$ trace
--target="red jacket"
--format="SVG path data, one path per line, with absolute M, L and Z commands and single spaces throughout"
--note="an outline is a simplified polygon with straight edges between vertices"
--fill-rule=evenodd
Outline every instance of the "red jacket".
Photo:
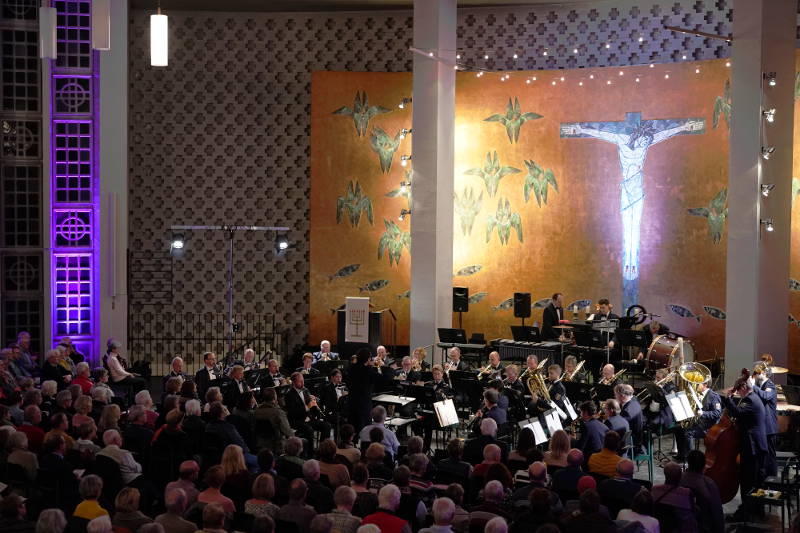
M 90 394 L 91 388 L 95 385 L 90 379 L 83 376 L 77 376 L 71 380 L 71 384 L 76 384 L 80 385 L 83 394 L 88 395 Z
M 18 431 L 25 433 L 28 439 L 28 449 L 34 453 L 39 453 L 43 443 L 45 433 L 42 429 L 36 426 L 24 424 L 17 428 Z
M 362 525 L 371 524 L 377 525 L 382 533 L 401 533 L 404 531 L 411 531 L 407 521 L 382 509 L 378 509 L 375 513 L 369 515 L 363 518 Z

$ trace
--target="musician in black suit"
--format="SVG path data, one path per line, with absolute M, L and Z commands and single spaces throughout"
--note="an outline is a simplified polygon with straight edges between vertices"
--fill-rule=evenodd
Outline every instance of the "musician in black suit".
M 304 375 L 299 372 L 294 372 L 291 377 L 292 386 L 284 396 L 284 407 L 291 425 L 297 435 L 305 439 L 309 447 L 313 440 L 313 430 L 320 431 L 322 440 L 330 437 L 331 426 L 324 419 L 316 400 L 304 386 Z
M 251 391 L 248 385 L 244 380 L 244 367 L 240 365 L 233 366 L 229 375 L 229 379 L 225 385 L 223 396 L 225 405 L 232 409 L 238 405 L 240 398 L 246 393 Z
M 372 397 L 376 385 L 386 383 L 387 379 L 378 370 L 371 361 L 371 355 L 369 349 L 363 348 L 356 353 L 356 362 L 350 365 L 346 379 L 349 392 L 349 414 L 348 418 L 357 433 L 371 422 Z
M 621 407 L 620 415 L 627 420 L 632 434 L 635 455 L 644 451 L 643 444 L 644 417 L 642 411 L 641 406 L 634 394 L 633 387 L 627 384 L 619 384 L 614 387 L 614 394 Z
M 304 375 L 308 375 L 310 377 L 317 377 L 321 373 L 317 369 L 312 366 L 313 362 L 313 356 L 309 351 L 303 355 L 302 360 L 302 366 L 296 369 L 295 372 L 298 372 Z
M 510 390 L 517 394 L 522 395 L 526 394 L 526 385 L 518 378 L 519 374 L 519 368 L 515 365 L 511 364 L 505 368 L 506 374 L 506 378 L 502 381 L 505 388 Z
M 461 359 L 461 350 L 457 347 L 451 347 L 448 351 L 448 361 L 445 365 L 445 371 L 453 370 L 462 371 L 468 371 L 470 366 L 466 362 Z
M 281 386 L 287 384 L 287 381 L 285 377 L 280 371 L 278 361 L 275 359 L 269 359 L 267 367 L 267 372 L 262 381 L 262 387 L 266 387 L 268 388 Z
M 194 380 L 195 382 L 199 398 L 204 398 L 211 381 L 222 378 L 222 371 L 217 365 L 217 361 L 216 354 L 212 352 L 206 352 L 203 354 L 204 366 L 196 372 Z
M 777 462 L 775 445 L 778 432 L 777 415 L 777 393 L 775 383 L 770 379 L 771 371 L 769 367 L 773 360 L 771 354 L 763 354 L 762 358 L 764 362 L 756 364 L 753 371 L 753 391 L 761 400 L 765 409 L 765 427 L 767 439 L 768 453 L 765 458 L 764 465 L 765 476 L 773 476 L 777 475 Z
M 547 381 L 549 388 L 549 394 L 551 399 L 565 414 L 568 412 L 566 408 L 566 401 L 568 401 L 566 394 L 566 390 L 560 378 L 562 372 L 561 367 L 557 364 L 551 364 L 548 368 L 548 377 Z
M 612 306 L 610 305 L 610 301 L 606 298 L 601 298 L 598 302 L 598 308 L 593 320 L 596 321 L 617 320 L 621 317 L 611 311 Z
M 489 353 L 489 364 L 485 368 L 481 370 L 479 378 L 488 380 L 503 379 L 504 367 L 501 362 L 499 353 L 496 350 Z
M 588 383 L 588 374 L 583 366 L 580 370 L 576 371 L 578 363 L 577 358 L 573 355 L 569 355 L 564 358 L 565 371 L 568 376 L 572 376 L 568 381 L 575 383 Z
M 672 426 L 675 420 L 671 410 L 668 406 L 666 399 L 666 395 L 676 392 L 677 388 L 674 382 L 667 379 L 670 373 L 670 369 L 666 368 L 661 368 L 656 370 L 653 382 L 646 385 L 647 394 L 649 398 L 646 402 L 642 403 L 643 412 L 648 423 L 652 426 L 659 426 L 666 428 Z
M 677 459 L 682 462 L 686 460 L 688 456 L 688 452 L 692 450 L 692 440 L 705 437 L 708 430 L 720 420 L 722 413 L 722 405 L 720 397 L 717 393 L 710 389 L 707 382 L 696 385 L 698 394 L 702 404 L 698 419 L 685 429 L 681 425 L 676 426 L 675 433 L 675 437 L 678 450 L 678 455 Z M 668 407 L 664 406 L 666 411 L 670 411 Z
M 507 421 L 507 412 L 505 409 L 501 409 L 498 405 L 500 395 L 497 390 L 490 388 L 484 391 L 484 406 L 476 412 L 476 416 L 479 418 L 490 418 L 494 420 L 499 428 L 505 425 Z
M 669 333 L 669 328 L 665 325 L 660 323 L 656 320 L 652 320 L 644 329 L 644 343 L 647 350 L 652 343 L 655 337 L 661 335 L 665 335 Z M 641 351 L 638 355 L 637 359 L 642 359 L 644 354 Z
M 554 293 L 551 302 L 543 311 L 542 330 L 542 340 L 549 340 L 556 339 L 560 336 L 554 328 L 564 316 L 563 307 L 563 295 L 560 293 Z
M 174 357 L 171 363 L 171 369 L 162 379 L 162 391 L 166 389 L 166 384 L 169 379 L 173 377 L 180 377 L 182 381 L 186 381 L 189 377 L 183 372 L 184 364 L 184 360 L 180 357 Z
M 329 382 L 324 385 L 321 390 L 321 398 L 322 407 L 326 420 L 337 428 L 344 422 L 343 414 L 345 413 L 345 407 L 344 403 L 347 399 L 348 391 L 342 380 L 342 372 L 338 369 L 333 369 L 329 375 Z
M 605 425 L 611 430 L 616 431 L 622 438 L 630 428 L 627 420 L 620 415 L 621 408 L 619 402 L 614 399 L 608 399 L 603 404 L 603 410 L 606 416 Z
M 407 356 L 402 358 L 401 367 L 395 370 L 393 378 L 401 384 L 406 385 L 415 384 L 421 380 L 421 372 L 412 369 L 412 361 L 411 357 Z
M 586 401 L 580 404 L 580 416 L 583 423 L 583 428 L 580 438 L 575 442 L 573 447 L 582 451 L 584 457 L 584 461 L 588 461 L 589 457 L 594 453 L 598 452 L 602 449 L 605 433 L 610 430 L 600 421 L 595 418 L 596 410 L 596 406 L 594 402 L 590 401 Z
M 603 366 L 601 371 L 600 378 L 592 389 L 595 399 L 601 402 L 614 397 L 614 387 L 619 383 L 619 379 L 614 377 L 616 375 L 614 365 L 609 363 Z
M 431 381 L 425 382 L 424 386 L 432 388 L 435 395 L 436 401 L 442 401 L 448 398 L 451 398 L 456 394 L 450 386 L 441 366 L 437 364 L 433 366 L 431 371 L 433 379 Z M 430 413 L 423 411 L 421 423 L 423 435 L 424 449 L 429 451 L 432 438 L 432 431 L 440 427 L 435 412 Z M 432 409 L 432 406 L 428 405 L 426 409 Z
M 759 397 L 753 393 L 753 389 L 748 379 L 741 376 L 728 391 L 726 396 L 720 397 L 722 406 L 728 410 L 730 415 L 735 418 L 740 438 L 740 482 L 741 494 L 748 494 L 755 487 L 761 486 L 764 478 L 763 462 L 765 456 L 768 452 L 768 446 L 766 434 L 766 413 L 763 403 Z M 743 504 L 739 509 L 736 514 L 740 516 L 747 514 Z M 733 400 L 734 393 L 741 399 L 737 402 Z

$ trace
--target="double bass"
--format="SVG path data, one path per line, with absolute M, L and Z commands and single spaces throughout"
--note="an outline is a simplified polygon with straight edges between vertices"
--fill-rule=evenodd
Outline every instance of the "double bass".
M 736 495 L 739 489 L 739 475 L 740 433 L 735 421 L 726 408 L 719 422 L 709 429 L 704 439 L 706 450 L 705 474 L 714 480 L 719 490 L 721 500 L 723 504 L 730 502 Z M 749 378 L 749 369 L 742 369 L 742 377 Z

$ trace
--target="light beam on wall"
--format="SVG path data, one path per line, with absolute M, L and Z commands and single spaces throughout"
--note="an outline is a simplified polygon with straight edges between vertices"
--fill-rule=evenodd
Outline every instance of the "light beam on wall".
M 39 26 L 40 48 L 40 57 L 43 59 L 50 59 L 55 60 L 57 56 L 56 42 L 57 10 L 52 7 L 39 7 Z

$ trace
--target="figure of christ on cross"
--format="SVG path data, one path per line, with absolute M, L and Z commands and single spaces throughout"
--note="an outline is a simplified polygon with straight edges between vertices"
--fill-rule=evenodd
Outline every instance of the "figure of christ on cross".
M 598 139 L 617 145 L 622 173 L 620 210 L 623 224 L 623 244 L 622 261 L 623 283 L 623 310 L 638 302 L 640 227 L 644 204 L 644 196 L 643 170 L 648 149 L 652 146 L 673 136 L 683 134 L 700 134 L 705 132 L 705 120 L 701 118 L 642 120 L 641 113 L 627 113 L 624 121 L 561 123 L 560 134 L 561 138 L 591 138 Z

